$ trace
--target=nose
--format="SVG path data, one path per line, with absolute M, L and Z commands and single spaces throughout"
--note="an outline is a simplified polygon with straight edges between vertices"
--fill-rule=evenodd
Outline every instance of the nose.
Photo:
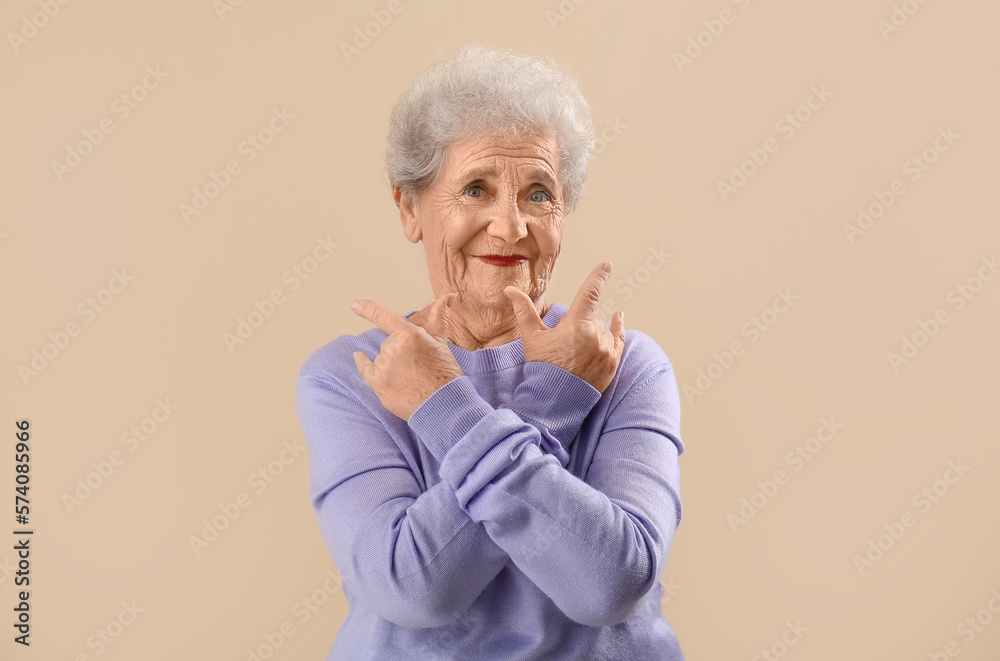
M 520 210 L 516 196 L 499 196 L 490 211 L 489 224 L 487 228 L 487 233 L 512 245 L 527 236 L 526 219 Z

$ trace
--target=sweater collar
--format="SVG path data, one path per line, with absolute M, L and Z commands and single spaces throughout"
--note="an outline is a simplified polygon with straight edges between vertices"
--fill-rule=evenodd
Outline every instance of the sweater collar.
M 521 337 L 504 344 L 471 351 L 449 342 L 449 346 L 463 372 L 468 376 L 490 373 L 504 370 L 524 363 L 523 347 Z M 559 303 L 553 302 L 542 319 L 543 323 L 549 328 L 554 328 L 568 311 L 567 307 Z M 420 309 L 412 309 L 404 316 L 408 318 Z

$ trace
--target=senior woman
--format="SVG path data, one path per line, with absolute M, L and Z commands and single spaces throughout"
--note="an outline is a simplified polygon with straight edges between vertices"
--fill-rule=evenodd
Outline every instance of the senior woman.
M 568 307 L 543 298 L 560 251 L 564 216 L 579 200 L 594 139 L 589 109 L 574 80 L 552 61 L 470 46 L 422 73 L 399 100 L 391 116 L 387 154 L 388 175 L 406 239 L 423 245 L 434 301 L 403 316 L 370 300 L 353 301 L 352 310 L 376 326 L 356 336 L 343 335 L 313 352 L 300 369 L 296 407 L 310 451 L 310 491 L 322 533 L 341 575 L 350 611 L 332 646 L 330 660 L 683 660 L 677 639 L 661 612 L 661 575 L 682 512 L 679 497 L 679 398 L 671 363 L 652 338 L 625 327 L 621 311 L 606 325 L 594 311 L 612 265 L 597 265 Z M 615 232 L 613 222 L 595 231 Z

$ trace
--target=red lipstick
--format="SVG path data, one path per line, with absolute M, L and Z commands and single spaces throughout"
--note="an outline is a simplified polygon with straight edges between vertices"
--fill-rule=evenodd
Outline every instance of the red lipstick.
M 513 266 L 525 260 L 525 257 L 521 255 L 499 255 L 492 254 L 488 255 L 478 255 L 477 258 L 488 264 L 499 266 Z

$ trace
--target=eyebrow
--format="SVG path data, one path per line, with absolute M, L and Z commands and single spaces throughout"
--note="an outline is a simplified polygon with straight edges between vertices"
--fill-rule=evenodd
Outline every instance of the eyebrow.
M 546 185 L 554 190 L 557 186 L 555 181 L 551 175 L 544 169 L 536 166 L 528 165 L 522 166 L 530 171 L 528 177 L 529 183 L 540 183 Z M 485 165 L 474 168 L 464 174 L 462 181 L 475 181 L 497 176 L 499 170 L 494 166 Z

